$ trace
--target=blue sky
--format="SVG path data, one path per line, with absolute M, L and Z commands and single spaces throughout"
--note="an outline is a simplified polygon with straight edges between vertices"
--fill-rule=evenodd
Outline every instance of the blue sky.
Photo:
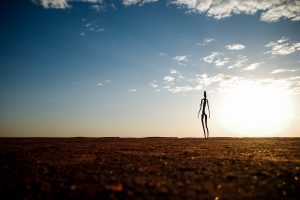
M 202 136 L 200 122 L 196 117 L 203 91 L 207 89 L 212 108 L 212 113 L 216 116 L 218 104 L 231 86 L 241 83 L 253 81 L 282 88 L 290 95 L 296 112 L 292 122 L 285 130 L 290 130 L 288 136 L 297 136 L 299 118 L 300 70 L 300 1 L 260 1 L 252 0 L 245 2 L 208 0 L 199 2 L 195 1 L 176 0 L 172 1 L 138 0 L 109 1 L 101 0 L 79 0 L 75 1 L 61 0 L 26 0 L 3 2 L 1 8 L 0 57 L 0 86 L 1 90 L 0 111 L 0 136 L 120 136 L 124 137 L 165 136 L 192 137 Z M 211 126 L 215 136 L 240 136 L 224 129 L 217 120 L 212 119 Z

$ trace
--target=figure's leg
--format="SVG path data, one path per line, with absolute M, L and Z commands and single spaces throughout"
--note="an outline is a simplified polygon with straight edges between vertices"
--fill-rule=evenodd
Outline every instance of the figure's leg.
M 205 124 L 207 132 L 207 139 L 209 136 L 209 132 L 207 124 L 207 115 L 205 113 Z
M 204 124 L 204 114 L 201 115 L 201 120 L 204 133 L 204 136 L 206 140 L 206 134 Z

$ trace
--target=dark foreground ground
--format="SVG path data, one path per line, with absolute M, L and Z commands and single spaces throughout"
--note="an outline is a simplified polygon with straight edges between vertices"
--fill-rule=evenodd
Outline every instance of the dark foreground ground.
M 68 198 L 87 199 L 188 199 L 300 199 L 300 138 L 260 138 L 243 139 L 233 138 L 213 138 L 209 140 L 198 139 L 156 138 L 130 139 L 110 138 L 15 138 L 0 138 L 0 199 L 64 199 Z

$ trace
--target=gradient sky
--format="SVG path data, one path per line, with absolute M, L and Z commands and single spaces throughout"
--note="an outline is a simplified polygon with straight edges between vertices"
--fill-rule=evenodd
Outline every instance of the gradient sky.
M 244 136 L 225 130 L 217 116 L 219 105 L 230 87 L 241 82 L 256 82 L 273 85 L 286 91 L 292 100 L 295 113 L 288 127 L 274 136 L 300 136 L 300 14 L 300 1 L 274 0 L 223 1 L 209 0 L 202 1 L 190 0 L 157 1 L 153 0 L 128 0 L 118 1 L 96 0 L 12 0 L 1 3 L 0 10 L 1 29 L 0 34 L 0 136 L 90 136 L 94 137 L 109 136 L 134 137 L 157 136 L 190 137 L 202 137 L 201 123 L 197 116 L 200 101 L 205 89 L 208 93 L 212 117 L 209 122 L 212 136 Z

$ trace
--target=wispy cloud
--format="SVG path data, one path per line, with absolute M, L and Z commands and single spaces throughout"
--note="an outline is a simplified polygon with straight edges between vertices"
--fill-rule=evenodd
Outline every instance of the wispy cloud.
M 188 85 L 184 85 L 186 86 L 178 86 L 166 88 L 169 91 L 173 93 L 180 93 L 180 92 L 182 93 L 189 92 L 197 90 L 201 90 L 202 88 L 201 86 L 197 87 L 198 88 Z
M 132 92 L 137 92 L 139 90 L 135 89 L 130 89 L 127 91 Z
M 208 16 L 216 19 L 220 19 L 243 13 L 249 15 L 253 15 L 258 12 L 261 12 L 260 17 L 260 21 L 273 22 L 278 21 L 282 18 L 289 19 L 295 21 L 300 21 L 300 5 L 299 1 L 294 0 L 271 0 L 267 1 L 255 0 L 240 1 L 232 0 L 228 0 L 224 1 L 220 0 L 205 0 L 201 1 L 195 0 L 170 0 L 171 4 L 174 4 L 180 7 L 184 7 L 190 11 L 200 13 L 204 13 Z
M 287 72 L 294 72 L 297 70 L 293 69 L 279 68 L 281 69 L 276 69 L 271 72 L 273 74 L 275 74 Z
M 214 61 L 216 62 L 214 62 L 216 66 L 223 66 L 229 62 L 229 58 L 224 58 L 222 59 L 218 59 Z
M 100 9 L 104 9 L 104 1 L 102 0 L 31 0 L 32 2 L 42 6 L 44 8 L 49 9 L 47 8 L 61 9 L 65 9 L 73 7 L 71 5 L 72 2 L 79 2 L 92 4 L 91 7 L 91 9 L 93 9 L 97 11 L 100 11 Z
M 274 56 L 279 55 L 286 55 L 291 54 L 297 51 L 300 51 L 300 42 L 288 42 L 289 40 L 289 38 L 281 37 L 280 39 L 274 42 L 275 41 L 272 41 L 265 45 L 265 47 L 270 48 L 272 49 L 266 52 L 264 53 L 266 54 L 270 54 Z
M 207 63 L 213 63 L 213 62 L 215 59 L 216 58 L 222 55 L 222 53 L 218 52 L 212 52 L 207 56 L 202 59 L 202 60 Z
M 246 47 L 242 44 L 232 44 L 224 46 L 229 50 L 241 50 L 245 48 Z
M 114 10 L 118 9 L 117 8 L 115 4 L 113 3 L 111 3 L 111 8 Z
M 162 79 L 168 82 L 170 82 L 174 81 L 174 77 L 170 76 L 166 76 Z
M 91 9 L 96 11 L 97 12 L 105 11 L 105 6 L 102 4 L 95 4 L 90 6 Z
M 157 88 L 159 86 L 155 83 L 150 83 L 149 85 L 153 88 Z
M 164 52 L 161 52 L 157 55 L 164 57 L 168 56 L 168 54 Z
M 228 65 L 228 69 L 239 68 L 243 66 L 243 63 L 247 62 L 248 60 L 247 56 L 241 55 L 239 55 L 237 59 L 234 64 L 233 64 L 229 66 Z
M 176 56 L 172 59 L 180 63 L 188 62 L 189 61 L 188 57 L 190 56 L 188 55 L 183 55 L 179 56 Z
M 264 63 L 262 62 L 258 63 L 253 63 L 243 68 L 242 67 L 242 71 L 251 71 L 256 70 L 259 66 L 260 65 Z
M 178 55 L 180 56 L 176 56 L 171 59 L 175 60 L 179 65 L 186 65 L 189 60 L 190 55 Z
M 210 43 L 214 41 L 216 41 L 212 38 L 205 38 L 204 40 L 200 42 L 196 42 L 197 45 L 200 46 L 205 46 Z
M 172 74 L 177 74 L 179 72 L 177 70 L 173 69 L 171 69 L 170 72 Z
M 73 85 L 80 85 L 80 82 L 72 82 Z
M 204 73 L 205 74 L 198 74 L 193 77 L 188 78 L 186 82 L 173 82 L 170 85 L 169 82 L 162 82 L 161 90 L 163 90 L 174 93 L 181 93 L 196 92 L 203 89 L 210 90 L 216 93 L 225 93 L 235 86 L 239 85 L 248 84 L 252 84 L 254 83 L 272 87 L 275 88 L 282 89 L 286 91 L 290 94 L 294 94 L 295 95 L 300 94 L 300 76 L 296 76 L 285 78 L 272 78 L 256 79 L 246 78 L 242 76 L 237 76 L 226 74 L 221 73 L 214 75 L 210 76 Z M 155 90 L 158 88 L 152 88 Z
M 179 72 L 175 69 L 170 69 L 170 74 L 173 78 L 174 76 L 174 80 L 179 81 L 179 82 L 183 80 L 184 78 L 184 76 Z
M 189 83 L 181 83 L 180 85 L 176 84 L 170 85 L 171 84 L 167 84 L 162 88 L 165 90 L 174 93 L 182 93 L 193 92 L 201 90 L 204 88 L 208 89 L 207 88 L 212 86 L 216 89 L 220 91 L 224 92 L 225 89 L 235 82 L 237 82 L 243 78 L 234 76 L 229 75 L 219 74 L 210 77 L 206 74 L 198 74 L 194 77 L 189 79 Z
M 157 0 L 123 0 L 122 3 L 127 6 L 134 5 L 140 5 L 140 6 L 145 4 L 147 3 L 151 3 L 159 1 Z
M 101 81 L 95 84 L 98 86 L 102 86 L 100 87 L 105 86 L 110 84 L 113 82 L 110 80 L 103 80 L 105 81 Z
M 223 56 L 223 53 L 217 52 L 211 52 L 210 54 L 202 59 L 204 62 L 209 63 L 215 64 L 215 66 L 223 66 L 229 62 L 229 58 Z
M 86 18 L 82 18 L 83 26 L 84 31 L 83 32 L 85 36 L 87 32 L 102 32 L 106 30 L 106 29 L 103 28 L 98 25 L 100 24 L 96 21 L 92 21 L 88 22 Z

